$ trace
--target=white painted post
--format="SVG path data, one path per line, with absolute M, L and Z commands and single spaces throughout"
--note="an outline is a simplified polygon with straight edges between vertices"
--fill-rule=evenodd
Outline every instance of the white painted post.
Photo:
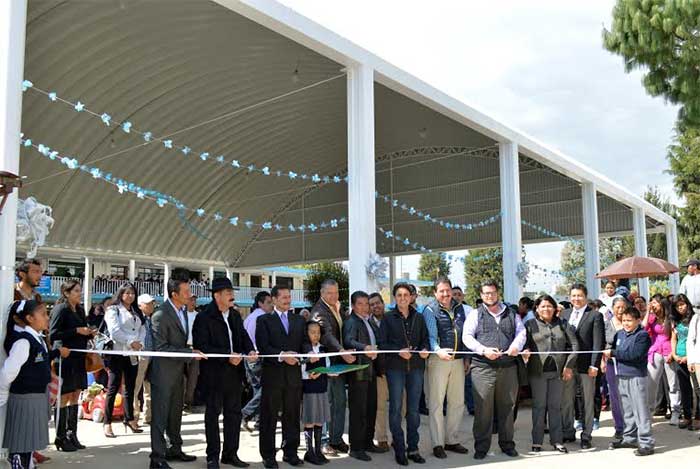
M 374 69 L 361 63 L 348 67 L 347 78 L 348 165 L 348 238 L 349 274 L 350 292 L 361 290 L 369 292 L 376 289 L 375 282 L 369 279 L 365 268 L 371 256 L 376 253 L 375 181 L 374 92 Z
M 274 271 L 272 271 L 271 276 L 271 284 L 270 288 L 274 287 L 277 283 L 276 272 Z
M 232 269 L 228 268 L 225 269 L 226 274 L 226 278 L 227 278 L 232 281 Z
M 209 287 L 211 288 L 213 282 L 214 276 L 214 266 L 211 266 L 210 265 L 208 274 L 209 278 Z
M 0 171 L 5 171 L 20 175 L 19 159 L 22 105 L 22 83 L 24 71 L 24 60 L 27 0 L 0 1 L 0 67 Z M 4 337 L 6 333 L 7 315 L 14 296 L 14 267 L 16 255 L 16 222 L 18 202 L 18 192 L 16 189 L 8 198 L 0 216 L 0 337 Z M 0 446 L 4 436 L 7 405 L 0 408 Z M 3 448 L 0 451 L 0 460 L 5 461 L 7 457 L 7 449 Z M 5 360 L 6 356 L 4 349 L 0 348 L 0 367 Z
M 516 304 L 522 295 L 522 286 L 518 280 L 517 271 L 518 265 L 521 261 L 522 253 L 521 221 L 518 145 L 511 142 L 499 143 L 500 194 L 501 202 L 501 220 L 503 265 L 503 299 L 507 302 Z
M 666 224 L 665 228 L 667 247 L 667 261 L 679 267 L 680 267 L 679 262 L 677 232 L 677 226 L 675 221 L 671 224 Z M 680 273 L 674 273 L 669 276 L 670 289 L 673 294 L 677 294 L 680 287 Z
M 594 277 L 600 270 L 598 220 L 597 197 L 595 184 L 589 182 L 584 182 L 582 186 L 583 220 L 586 282 L 590 298 L 594 299 L 599 297 L 600 293 L 600 281 Z
M 167 290 L 167 285 L 170 278 L 170 264 L 166 262 L 166 263 L 163 264 L 164 269 L 163 274 L 163 302 L 164 302 L 169 298 Z
M 135 282 L 137 275 L 136 265 L 136 261 L 134 259 L 130 259 L 129 262 L 129 278 L 130 282 Z
M 84 259 L 84 266 L 83 289 L 83 305 L 86 312 L 90 311 L 92 299 L 92 278 L 93 280 L 92 271 L 92 259 L 86 256 Z
M 646 257 L 647 255 L 646 225 L 644 212 L 642 208 L 633 208 L 633 224 L 635 247 L 635 256 Z M 639 294 L 648 299 L 649 297 L 649 282 L 648 278 L 640 278 L 638 281 Z
M 388 258 L 389 264 L 389 291 L 391 292 L 396 282 L 396 260 L 394 255 L 390 255 Z

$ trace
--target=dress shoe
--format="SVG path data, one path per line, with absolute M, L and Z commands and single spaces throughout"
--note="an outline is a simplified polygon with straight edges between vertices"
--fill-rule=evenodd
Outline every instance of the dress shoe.
M 328 445 L 336 451 L 336 452 L 343 453 L 348 453 L 349 451 L 349 447 L 345 442 L 341 440 L 339 443 L 335 444 L 330 444 Z
M 409 459 L 416 463 L 422 464 L 426 462 L 424 458 L 417 452 L 413 452 L 415 453 L 410 453 L 407 455 L 408 459 Z
M 405 454 L 401 454 L 397 453 L 395 456 L 396 463 L 399 465 L 404 466 L 408 466 L 408 460 Z
M 555 450 L 561 453 L 568 454 L 569 451 L 568 450 L 563 444 L 555 444 L 554 447 Z
M 157 463 L 151 462 L 149 466 L 149 469 L 173 469 L 167 462 L 163 461 Z
M 243 468 L 249 467 L 249 464 L 239 459 L 239 458 L 235 453 L 234 455 L 221 458 L 221 463 L 234 466 L 234 467 Z
M 510 457 L 518 457 L 519 455 L 519 453 L 513 448 L 509 448 L 511 449 L 503 450 L 503 453 Z
M 487 453 L 485 452 L 476 451 L 474 454 L 474 459 L 478 460 L 482 460 L 486 457 Z
M 609 445 L 609 449 L 633 448 L 637 448 L 637 444 L 635 443 L 627 442 L 619 440 L 613 440 Z
M 386 452 L 389 451 L 390 447 L 387 441 L 379 441 L 377 445 L 378 448 L 382 450 L 382 452 Z
M 582 440 L 580 445 L 582 449 L 586 450 L 592 448 L 591 442 L 587 440 Z
M 532 446 L 531 451 L 533 453 L 540 453 L 542 449 L 541 446 Z
M 388 445 L 384 448 L 381 447 L 373 444 L 369 444 L 365 451 L 369 453 L 376 453 L 374 454 L 384 453 L 388 451 L 389 450 Z
M 220 466 L 218 461 L 207 461 L 207 469 L 220 469 Z
M 564 437 L 563 439 L 563 443 L 572 443 L 576 441 L 576 438 L 574 437 Z
M 322 454 L 327 455 L 325 456 L 337 457 L 338 453 L 332 446 L 328 444 L 324 444 L 322 447 Z
M 652 455 L 654 454 L 654 450 L 653 448 L 645 447 L 640 447 L 634 451 L 635 456 L 647 456 Z
M 441 446 L 437 446 L 433 448 L 433 453 L 436 458 L 441 459 L 445 459 L 447 458 L 447 454 L 445 452 L 444 448 Z
M 283 461 L 293 466 L 298 466 L 303 465 L 303 460 L 299 458 L 296 454 L 289 456 L 285 456 L 283 457 Z
M 271 459 L 265 459 L 263 460 L 263 464 L 266 469 L 278 469 L 279 466 L 274 458 L 269 458 Z
M 371 457 L 364 451 L 356 451 L 352 450 L 349 452 L 349 456 L 355 459 L 362 461 L 371 461 Z
M 192 455 L 185 454 L 184 452 L 178 452 L 180 453 L 176 453 L 166 454 L 166 460 L 169 461 L 194 462 L 197 459 L 196 456 Z
M 468 454 L 468 449 L 461 445 L 462 444 L 456 443 L 458 444 L 446 444 L 444 448 L 448 451 L 454 452 L 460 454 Z

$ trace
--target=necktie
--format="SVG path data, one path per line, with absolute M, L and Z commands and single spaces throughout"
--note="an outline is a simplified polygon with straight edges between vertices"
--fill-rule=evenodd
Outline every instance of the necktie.
M 286 312 L 281 314 L 281 320 L 284 327 L 286 333 L 288 334 L 289 330 L 289 324 L 287 314 Z

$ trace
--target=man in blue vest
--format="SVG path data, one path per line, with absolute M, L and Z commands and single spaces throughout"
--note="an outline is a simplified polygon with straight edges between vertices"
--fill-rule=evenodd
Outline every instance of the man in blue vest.
M 474 459 L 484 459 L 490 448 L 495 413 L 498 432 L 499 445 L 503 453 L 511 457 L 518 457 L 513 439 L 514 433 L 514 408 L 519 387 L 516 360 L 526 341 L 526 332 L 521 319 L 517 314 L 500 301 L 498 287 L 495 281 L 487 280 L 480 285 L 480 293 L 483 303 L 475 310 L 471 311 L 465 322 L 463 333 L 463 342 L 467 348 L 477 353 L 472 359 L 472 371 L 475 406 L 475 416 L 473 426 L 475 445 Z

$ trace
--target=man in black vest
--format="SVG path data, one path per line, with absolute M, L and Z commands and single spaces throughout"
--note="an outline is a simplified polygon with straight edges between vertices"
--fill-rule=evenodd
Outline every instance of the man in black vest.
M 577 354 L 577 373 L 573 373 L 575 379 L 565 382 L 561 405 L 564 442 L 575 441 L 574 417 L 575 395 L 576 386 L 581 386 L 583 397 L 584 425 L 581 435 L 581 449 L 591 449 L 594 412 L 595 386 L 602 355 L 601 353 Z M 570 290 L 570 299 L 572 307 L 562 312 L 561 318 L 567 321 L 576 331 L 576 335 L 581 350 L 602 350 L 605 343 L 605 327 L 602 314 L 588 306 L 586 285 L 581 284 L 573 284 Z
M 301 367 L 295 355 L 302 353 L 305 336 L 305 323 L 301 316 L 293 314 L 290 310 L 291 302 L 291 292 L 288 287 L 276 286 L 271 289 L 274 306 L 273 312 L 258 317 L 256 328 L 256 344 L 261 355 L 279 355 L 278 358 L 264 358 L 261 377 L 262 393 L 261 400 L 259 450 L 263 460 L 264 467 L 268 469 L 276 469 L 278 465 L 275 459 L 275 439 L 278 414 L 281 409 L 282 414 L 283 460 L 293 466 L 303 465 L 303 461 L 297 455 L 300 430 L 302 387 Z
M 248 464 L 240 460 L 237 453 L 239 447 L 240 427 L 242 417 L 241 406 L 241 395 L 245 373 L 241 355 L 227 358 L 211 358 L 201 363 L 199 380 L 202 385 L 206 403 L 205 422 L 207 469 L 219 469 L 219 459 L 221 455 L 221 463 L 241 467 L 248 467 Z M 234 293 L 233 286 L 228 278 L 218 278 L 213 280 L 211 289 L 213 299 L 195 319 L 192 334 L 194 347 L 206 354 L 246 354 L 250 360 L 256 360 L 256 355 L 252 343 L 243 326 L 243 322 L 238 311 L 234 307 Z M 222 454 L 220 441 L 218 420 L 223 409 L 224 446 Z
M 518 380 L 516 358 L 526 343 L 526 331 L 520 317 L 499 300 L 498 286 L 494 280 L 487 280 L 481 284 L 480 293 L 484 303 L 475 310 L 471 311 L 465 322 L 463 332 L 463 341 L 467 348 L 479 354 L 472 357 L 472 372 L 475 403 L 475 416 L 473 426 L 475 445 L 474 459 L 484 459 L 490 448 L 495 411 L 501 451 L 512 458 L 518 456 L 513 439 L 514 433 L 514 408 L 519 387 Z

